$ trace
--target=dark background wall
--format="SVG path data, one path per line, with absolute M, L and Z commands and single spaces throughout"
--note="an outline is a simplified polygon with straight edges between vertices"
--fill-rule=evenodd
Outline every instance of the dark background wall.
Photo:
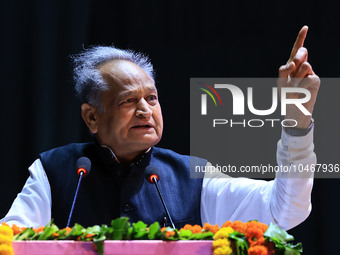
M 195 1 L 146 1 L 130 0 L 120 1 L 98 0 L 23 1 L 15 0 L 2 0 L 0 13 L 1 55 L 1 98 L 0 102 L 1 116 L 1 170 L 0 185 L 1 195 L 0 218 L 4 216 L 16 195 L 21 189 L 28 175 L 27 168 L 36 158 L 39 152 L 71 142 L 88 141 L 90 137 L 80 117 L 80 105 L 74 96 L 70 60 L 68 56 L 94 44 L 114 45 L 123 48 L 129 48 L 146 53 L 151 58 L 157 73 L 156 78 L 165 121 L 164 135 L 160 145 L 189 155 L 189 77 L 276 77 L 278 67 L 286 62 L 298 31 L 306 23 L 310 28 L 305 46 L 310 50 L 309 60 L 319 77 L 339 77 L 339 7 L 329 0 L 323 1 Z M 313 193 L 313 210 L 308 220 L 289 232 L 305 245 L 305 254 L 332 254 L 335 248 L 332 242 L 336 244 L 340 203 L 338 187 L 339 179 L 316 179 Z M 318 141 L 322 141 L 322 135 L 333 135 L 316 133 L 316 152 L 338 154 L 338 146 L 330 146 L 329 152 L 318 150 Z M 325 112 L 321 116 L 332 125 L 332 118 L 340 118 Z

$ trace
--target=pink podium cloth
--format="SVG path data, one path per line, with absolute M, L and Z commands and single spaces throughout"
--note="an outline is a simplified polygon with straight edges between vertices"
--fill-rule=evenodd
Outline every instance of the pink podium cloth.
M 104 255 L 114 254 L 125 255 L 131 254 L 152 255 L 190 255 L 194 254 L 201 255 L 212 254 L 212 241 L 176 241 L 172 242 L 158 241 L 105 241 L 104 248 Z M 62 241 L 15 241 L 13 244 L 14 254 L 17 255 L 73 255 L 94 255 L 98 253 L 94 250 L 94 245 L 92 242 Z

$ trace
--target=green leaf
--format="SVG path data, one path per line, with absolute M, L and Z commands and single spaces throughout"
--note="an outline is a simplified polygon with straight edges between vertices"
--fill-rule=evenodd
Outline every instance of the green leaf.
M 107 236 L 108 234 L 112 236 L 112 234 L 113 228 L 106 225 L 102 225 L 100 228 L 99 226 L 93 229 L 88 228 L 87 230 L 97 234 L 93 239 L 94 244 L 96 249 L 98 253 L 98 255 L 103 255 L 104 251 L 104 242 L 107 238 Z M 98 231 L 99 229 L 99 233 Z
M 294 245 L 290 243 L 287 243 L 294 240 L 294 236 L 290 235 L 285 231 L 281 229 L 276 225 L 271 223 L 268 228 L 266 232 L 264 233 L 264 237 L 269 241 L 274 243 L 276 248 L 276 250 L 283 252 L 284 255 L 299 255 L 302 251 L 302 244 L 300 243 Z
M 82 239 L 86 230 L 85 229 L 82 225 L 76 223 L 72 228 L 70 232 L 64 236 L 60 236 L 59 240 L 77 240 L 79 236 Z
M 212 232 L 208 231 L 209 232 L 197 233 L 196 233 L 192 235 L 192 239 L 190 240 L 213 240 L 213 238 L 214 234 Z
M 284 255 L 300 255 L 303 250 L 302 248 L 302 244 L 300 243 L 299 243 L 295 245 L 291 244 L 287 244 L 287 246 L 286 246 L 284 251 Z
M 54 239 L 58 240 L 62 240 L 66 238 L 65 237 L 66 229 L 61 229 L 63 230 L 58 229 L 60 230 L 56 231 L 57 237 Z
M 94 225 L 96 226 L 89 227 L 87 228 L 85 234 L 92 234 L 99 235 L 101 231 L 101 227 L 98 225 Z
M 244 234 L 239 233 L 236 231 L 230 234 L 229 234 L 228 238 L 233 241 L 234 241 L 235 245 L 236 253 L 238 255 L 246 255 L 248 254 L 247 250 L 248 252 L 249 245 L 244 235 Z
M 130 225 L 129 221 L 128 223 L 129 218 L 127 217 L 123 217 L 112 220 L 111 225 L 113 229 L 112 236 L 112 240 L 123 240 L 124 236 L 124 235 L 127 231 L 127 230 Z
M 101 234 L 99 234 L 105 236 L 107 240 L 112 240 L 113 238 L 113 228 L 111 227 L 106 226 L 108 225 L 102 225 L 101 228 Z
M 293 239 L 295 238 L 291 235 L 290 235 L 285 231 L 281 229 L 276 225 L 272 223 L 271 222 L 267 230 L 264 234 L 264 237 L 267 237 L 277 241 L 281 243 L 284 243 L 295 240 Z
M 37 235 L 39 237 L 36 239 L 41 240 L 48 240 L 53 239 L 52 234 L 58 231 L 59 229 L 56 225 L 52 223 L 53 221 L 52 219 L 51 222 L 46 225 L 43 232 L 41 234 Z
M 149 228 L 148 239 L 151 240 L 160 239 L 161 234 L 160 227 L 159 223 L 157 222 L 155 222 L 149 226 Z
M 182 240 L 189 240 L 192 236 L 193 235 L 191 230 L 187 230 L 183 229 L 179 232 L 179 239 Z
M 140 221 L 136 222 L 138 223 L 133 223 L 133 238 L 139 240 L 145 240 L 148 234 L 147 226 L 144 222 Z
M 26 228 L 24 231 L 18 234 L 13 237 L 13 240 L 17 241 L 26 240 L 30 240 L 31 238 L 35 233 L 32 229 L 33 228 Z
M 99 239 L 94 238 L 93 240 L 95 247 L 95 248 L 97 251 L 98 255 L 103 255 L 104 253 L 104 240 L 106 239 L 102 239 L 106 237 L 104 237 L 102 237 Z
M 125 235 L 125 238 L 123 239 L 127 240 L 131 240 L 132 238 L 133 231 L 133 227 L 129 225 L 127 228 Z
M 147 226 L 144 222 L 140 221 L 139 221 L 136 223 L 131 224 L 133 225 L 134 230 L 138 232 L 138 231 L 143 230 L 147 228 Z
M 42 234 L 43 232 L 36 233 L 36 231 L 33 236 L 30 237 L 30 240 L 39 240 L 39 238 Z

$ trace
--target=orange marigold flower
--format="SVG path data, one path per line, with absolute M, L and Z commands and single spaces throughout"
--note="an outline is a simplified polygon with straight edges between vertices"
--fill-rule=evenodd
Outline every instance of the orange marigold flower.
M 212 232 L 214 235 L 219 229 L 219 228 L 218 224 L 214 225 L 208 224 L 210 223 L 205 223 L 203 227 L 204 230 Z
M 202 227 L 198 225 L 194 225 L 192 229 L 193 234 L 194 233 L 198 233 L 202 232 L 203 228 Z
M 61 231 L 63 230 L 67 231 L 64 233 L 67 234 L 71 232 L 72 228 L 68 227 L 67 228 L 61 229 Z
M 42 226 L 38 228 L 33 228 L 33 231 L 36 233 L 43 232 L 44 230 L 44 226 Z
M 231 227 L 233 223 L 229 220 L 225 222 L 221 227 L 221 228 L 224 227 Z
M 175 231 L 166 231 L 166 237 L 169 238 L 174 236 L 175 235 Z
M 25 228 L 18 227 L 15 223 L 14 225 L 13 223 L 12 228 L 14 235 L 16 235 L 22 232 Z
M 268 226 L 268 225 L 265 224 L 257 221 L 250 221 L 246 223 L 246 224 L 248 228 L 251 227 L 255 227 L 260 229 L 264 232 L 263 233 L 267 230 Z
M 162 227 L 161 230 L 161 232 L 165 232 L 165 231 L 167 232 L 165 234 L 167 238 L 173 237 L 175 235 L 175 231 L 170 231 L 166 231 L 167 228 L 168 227 Z
M 243 234 L 245 233 L 247 228 L 247 224 L 240 221 L 236 221 L 234 222 L 233 222 L 231 227 L 236 231 L 240 233 L 244 233 Z
M 57 238 L 61 235 L 58 233 L 54 232 L 52 235 L 53 238 Z
M 57 232 L 61 232 L 65 231 L 62 235 L 64 236 L 69 233 L 71 232 L 72 228 L 68 227 L 66 228 L 61 229 Z M 55 238 L 58 238 L 60 235 L 60 233 L 55 232 L 51 235 Z
M 193 232 L 191 233 L 201 233 L 202 231 L 202 227 L 198 225 L 195 225 L 193 226 L 189 224 L 186 224 L 180 231 L 183 229 L 185 230 L 189 230 Z
M 96 234 L 88 234 L 84 236 L 86 237 L 84 238 L 90 238 L 92 240 L 95 235 Z
M 268 253 L 268 251 L 266 247 L 261 245 L 257 245 L 259 246 L 254 246 L 249 248 L 248 251 L 248 255 L 267 255 Z
M 268 225 L 267 225 L 263 223 L 259 223 L 259 226 L 262 228 L 263 232 L 266 232 L 268 228 Z
M 248 227 L 246 233 L 245 232 L 245 237 L 246 237 L 251 247 L 254 246 L 263 244 L 265 240 L 263 236 L 264 233 L 262 229 L 261 228 L 257 228 L 253 226 L 252 227 Z

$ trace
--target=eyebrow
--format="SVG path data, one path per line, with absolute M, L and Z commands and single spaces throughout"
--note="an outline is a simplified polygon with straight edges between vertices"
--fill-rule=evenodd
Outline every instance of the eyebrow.
M 120 98 L 132 95 L 136 92 L 135 90 L 131 90 L 129 91 L 124 91 L 120 93 L 119 92 L 119 96 Z M 153 86 L 151 87 L 146 88 L 150 91 L 154 91 L 157 92 L 157 91 L 156 87 Z

